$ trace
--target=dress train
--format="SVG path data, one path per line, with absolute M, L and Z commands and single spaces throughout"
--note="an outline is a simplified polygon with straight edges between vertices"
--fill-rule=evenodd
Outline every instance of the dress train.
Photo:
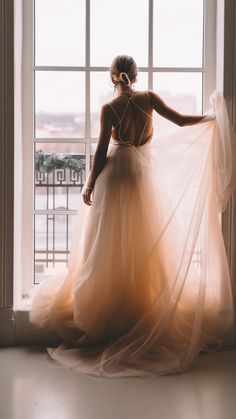
M 148 376 L 173 373 L 184 370 L 201 351 L 212 351 L 222 347 L 224 334 L 234 321 L 233 293 L 221 229 L 220 214 L 225 208 L 235 183 L 232 148 L 233 134 L 230 128 L 224 99 L 221 93 L 215 91 L 211 97 L 215 110 L 214 117 L 210 116 L 193 126 L 178 128 L 167 134 L 138 147 L 128 143 L 113 140 L 110 144 L 105 167 L 97 179 L 93 194 L 91 207 L 84 205 L 81 198 L 75 223 L 68 270 L 65 274 L 53 276 L 41 284 L 35 293 L 30 314 L 30 321 L 39 327 L 47 327 L 56 331 L 63 341 L 57 348 L 48 348 L 48 354 L 62 365 L 84 373 L 107 376 Z

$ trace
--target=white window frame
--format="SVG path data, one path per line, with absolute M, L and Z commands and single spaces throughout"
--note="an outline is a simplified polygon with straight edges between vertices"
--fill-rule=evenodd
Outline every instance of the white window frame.
M 27 298 L 22 299 L 22 295 L 27 297 L 28 290 L 32 287 L 34 267 L 33 253 L 34 249 L 33 214 L 46 214 L 48 211 L 35 211 L 33 207 L 34 182 L 33 151 L 33 142 L 64 142 L 85 143 L 86 161 L 86 170 L 88 174 L 90 161 L 90 145 L 95 139 L 91 137 L 90 124 L 90 71 L 108 71 L 109 67 L 100 67 L 90 66 L 90 0 L 86 0 L 86 49 L 85 66 L 71 67 L 49 66 L 34 66 L 34 38 L 33 34 L 34 6 L 34 0 L 22 0 L 22 18 L 23 22 L 22 31 L 23 46 L 22 51 L 22 154 L 22 161 L 16 159 L 15 169 L 17 174 L 21 172 L 23 176 L 15 176 L 16 191 L 21 191 L 21 195 L 15 203 L 16 211 L 18 206 L 22 207 L 21 218 L 16 225 L 15 253 L 21 262 L 15 271 L 15 278 L 14 307 L 20 307 L 29 305 Z M 85 138 L 41 138 L 32 140 L 32 134 L 34 130 L 34 70 L 41 71 L 85 71 L 85 92 L 86 96 L 85 107 Z M 153 0 L 149 0 L 149 25 L 148 66 L 139 68 L 140 72 L 148 72 L 148 89 L 153 90 L 153 72 L 201 72 L 203 76 L 202 108 L 204 113 L 209 107 L 209 95 L 216 89 L 216 12 L 217 4 L 216 0 L 204 0 L 203 49 L 203 62 L 202 67 L 170 67 L 153 67 Z M 59 211 L 50 211 L 50 214 L 59 214 Z M 76 211 L 63 211 L 63 213 L 76 213 Z

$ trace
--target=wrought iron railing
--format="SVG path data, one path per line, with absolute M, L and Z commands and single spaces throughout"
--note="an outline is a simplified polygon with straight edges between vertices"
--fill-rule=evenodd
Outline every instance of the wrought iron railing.
M 38 283 L 54 271 L 63 267 L 67 267 L 73 223 L 76 212 L 79 197 L 86 178 L 85 167 L 85 155 L 71 155 L 46 154 L 39 150 L 35 154 L 35 176 L 34 235 L 34 283 Z

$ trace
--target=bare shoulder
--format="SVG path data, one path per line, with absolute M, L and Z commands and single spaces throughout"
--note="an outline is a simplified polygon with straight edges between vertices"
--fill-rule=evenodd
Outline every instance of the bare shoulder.
M 148 90 L 149 97 L 150 99 L 150 103 L 153 109 L 157 112 L 161 114 L 166 111 L 168 107 L 164 101 L 159 94 L 150 90 Z
M 107 119 L 105 118 L 110 117 L 111 113 L 111 107 L 109 102 L 105 103 L 101 106 L 100 116 L 101 114 L 101 119 Z
M 163 103 L 163 101 L 159 94 L 156 94 L 158 93 L 151 91 L 153 90 L 148 90 L 148 96 L 149 94 L 150 101 L 153 105 L 155 104 L 159 104 Z
M 111 108 L 110 105 L 112 103 L 109 102 L 104 103 L 101 107 L 101 112 L 105 113 L 109 112 Z

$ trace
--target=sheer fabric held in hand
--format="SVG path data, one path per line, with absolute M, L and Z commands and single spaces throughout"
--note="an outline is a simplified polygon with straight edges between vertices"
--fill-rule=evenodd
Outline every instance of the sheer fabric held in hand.
M 224 209 L 234 186 L 232 143 L 233 135 L 230 129 L 224 98 L 220 92 L 214 92 L 210 100 L 216 110 L 196 125 L 180 128 L 174 128 L 172 132 L 155 138 L 140 147 L 136 142 L 111 139 L 106 164 L 95 184 L 92 207 L 84 205 L 81 198 L 75 223 L 68 270 L 65 274 L 55 275 L 42 283 L 35 293 L 29 320 L 37 326 L 54 329 L 64 340 L 57 348 L 47 348 L 50 356 L 64 366 L 88 374 L 108 376 L 148 376 L 173 373 L 187 368 L 200 351 L 214 351 L 222 346 L 224 333 L 234 321 L 233 293 L 221 229 L 220 214 Z

